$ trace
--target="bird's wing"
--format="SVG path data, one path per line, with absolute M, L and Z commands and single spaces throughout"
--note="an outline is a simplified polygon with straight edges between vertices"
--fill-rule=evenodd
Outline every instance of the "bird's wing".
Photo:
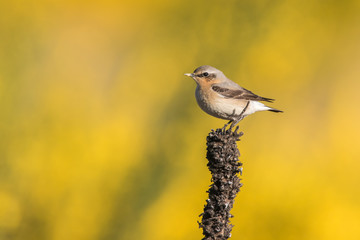
M 274 101 L 274 99 L 262 97 L 257 95 L 246 89 L 239 86 L 236 88 L 221 86 L 215 84 L 212 86 L 212 90 L 216 92 L 226 98 L 242 99 L 249 100 L 261 101 L 272 102 Z

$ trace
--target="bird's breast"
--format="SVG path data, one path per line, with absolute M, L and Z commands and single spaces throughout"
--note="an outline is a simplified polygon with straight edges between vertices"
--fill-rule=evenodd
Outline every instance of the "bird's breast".
M 223 111 L 221 102 L 219 102 L 219 96 L 210 89 L 204 89 L 198 86 L 197 87 L 195 92 L 195 96 L 198 104 L 202 110 L 211 115 L 215 117 L 225 119 L 229 119 L 228 115 Z
M 197 102 L 201 109 L 208 113 L 209 110 L 210 112 L 211 106 L 211 97 L 209 95 L 208 91 L 204 91 L 201 87 L 197 86 L 195 93 L 195 95 Z

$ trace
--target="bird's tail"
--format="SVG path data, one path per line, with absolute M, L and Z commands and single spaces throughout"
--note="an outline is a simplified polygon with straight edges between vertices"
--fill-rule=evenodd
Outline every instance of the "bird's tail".
M 275 112 L 280 113 L 278 112 L 283 112 L 283 111 L 276 109 L 272 108 L 267 111 L 270 111 Z

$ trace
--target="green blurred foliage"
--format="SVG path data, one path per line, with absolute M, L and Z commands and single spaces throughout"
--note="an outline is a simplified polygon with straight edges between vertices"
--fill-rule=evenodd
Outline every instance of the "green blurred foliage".
M 126 239 L 164 240 L 169 239 L 202 239 L 196 222 L 205 202 L 210 175 L 206 168 L 205 139 L 211 128 L 221 127 L 226 122 L 206 115 L 197 107 L 194 96 L 195 82 L 182 75 L 204 64 L 212 65 L 224 71 L 229 78 L 260 95 L 278 99 L 272 106 L 284 110 L 285 114 L 257 113 L 240 122 L 244 134 L 239 146 L 244 164 L 243 186 L 233 209 L 234 239 L 305 239 L 309 240 L 360 239 L 359 137 L 360 133 L 359 89 L 360 85 L 360 1 L 270 1 L 264 0 L 194 1 L 26 1 L 16 0 L 0 2 L 0 239 L 28 240 L 99 239 L 103 240 Z

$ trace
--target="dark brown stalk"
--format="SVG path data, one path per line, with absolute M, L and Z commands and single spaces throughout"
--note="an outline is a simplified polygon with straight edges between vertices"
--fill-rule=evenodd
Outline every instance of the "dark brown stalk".
M 230 215 L 230 211 L 233 207 L 235 197 L 240 190 L 241 185 L 239 175 L 242 171 L 242 163 L 237 159 L 240 155 L 236 142 L 240 140 L 240 138 L 243 134 L 242 132 L 238 133 L 238 126 L 235 131 L 222 129 L 211 130 L 207 138 L 207 155 L 208 163 L 207 165 L 212 175 L 212 183 L 209 190 L 208 189 L 209 196 L 204 207 L 204 211 L 201 215 L 202 219 L 199 225 L 203 230 L 204 240 L 225 240 L 231 237 L 231 232 L 233 225 L 230 224 L 230 218 L 234 216 Z

